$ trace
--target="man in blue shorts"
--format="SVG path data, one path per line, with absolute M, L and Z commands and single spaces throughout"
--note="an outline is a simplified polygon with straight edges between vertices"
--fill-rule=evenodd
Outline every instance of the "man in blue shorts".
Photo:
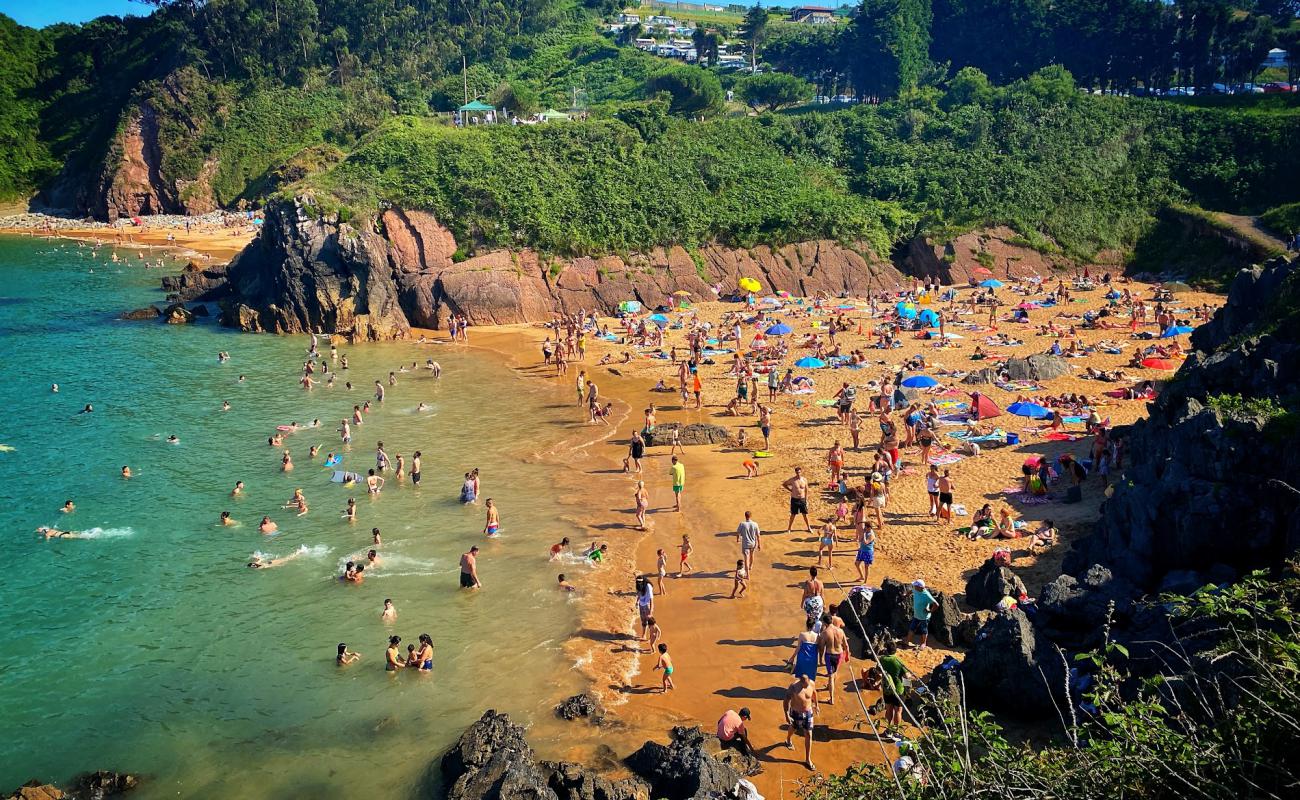
M 908 647 L 913 646 L 913 636 L 919 637 L 919 642 L 915 645 L 917 649 L 923 649 L 927 646 L 929 622 L 933 613 L 938 607 L 937 599 L 927 590 L 924 580 L 918 579 L 912 583 L 912 594 L 913 616 L 909 631 L 907 642 Z

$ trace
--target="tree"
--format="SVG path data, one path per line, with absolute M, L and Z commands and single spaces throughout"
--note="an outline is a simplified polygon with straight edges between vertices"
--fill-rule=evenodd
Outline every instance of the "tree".
M 697 60 L 701 63 L 706 63 L 710 66 L 715 66 L 719 55 L 722 39 L 718 32 L 711 29 L 707 30 L 698 26 L 692 34 L 692 40 L 696 50 Z
M 891 96 L 916 87 L 929 61 L 930 30 L 932 19 L 930 0 L 864 0 L 853 21 L 851 35 L 845 37 L 850 72 L 855 86 L 860 93 Z
M 986 75 L 982 71 L 970 66 L 961 68 L 949 83 L 948 89 L 943 101 L 944 108 L 949 108 L 973 104 L 985 105 L 991 101 L 994 95 L 994 91 Z
M 813 87 L 809 82 L 792 75 L 775 72 L 750 75 L 740 82 L 738 88 L 739 95 L 745 103 L 756 110 L 763 106 L 766 110 L 775 110 L 781 107 L 807 101 L 813 95 Z
M 670 96 L 670 113 L 683 116 L 708 116 L 720 110 L 723 106 L 724 96 L 720 81 L 716 75 L 698 67 L 683 65 L 675 65 L 662 70 L 650 76 L 646 81 L 646 93 L 649 98 L 663 92 Z
M 769 31 L 767 10 L 756 4 L 745 14 L 744 23 L 743 39 L 749 45 L 751 57 L 751 72 L 757 67 L 759 52 L 768 39 Z

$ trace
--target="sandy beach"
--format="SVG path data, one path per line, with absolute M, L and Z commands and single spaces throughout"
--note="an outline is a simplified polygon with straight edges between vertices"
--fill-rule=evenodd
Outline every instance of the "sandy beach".
M 183 257 L 197 257 L 210 264 L 226 263 L 255 238 L 255 232 L 250 226 L 230 227 L 209 223 L 195 224 L 187 231 L 183 225 L 146 224 L 142 226 L 75 226 L 46 230 L 30 227 L 0 227 L 0 233 L 43 238 L 62 238 L 121 248 L 152 249 L 164 250 Z
M 593 540 L 608 541 L 619 557 L 604 571 L 605 585 L 588 589 L 585 624 L 572 645 L 596 692 L 622 724 L 600 733 L 600 743 L 624 754 L 649 736 L 663 737 L 672 724 L 701 724 L 709 732 L 723 711 L 748 706 L 753 713 L 750 734 L 764 761 L 764 772 L 753 780 L 764 795 L 786 797 L 810 778 L 797 738 L 795 751 L 785 750 L 781 698 L 791 679 L 783 663 L 802 624 L 800 583 L 817 559 L 816 538 L 801 527 L 786 533 L 788 495 L 781 484 L 799 464 L 814 487 L 810 509 L 814 527 L 834 516 L 836 501 L 826 488 L 828 451 L 835 439 L 852 448 L 848 431 L 823 404 L 845 379 L 859 387 L 857 408 L 866 406 L 870 381 L 887 381 L 907 358 L 924 353 L 928 373 L 950 389 L 922 397 L 969 401 L 969 391 L 977 388 L 1003 410 L 1019 398 L 1083 393 L 1113 427 L 1146 415 L 1145 402 L 1106 396 L 1133 384 L 1089 379 L 1085 369 L 1123 370 L 1133 382 L 1168 378 L 1170 371 L 1126 367 L 1135 349 L 1153 342 L 1131 340 L 1127 313 L 1111 318 L 1115 328 L 1083 329 L 1078 316 L 1106 305 L 1103 288 L 1073 293 L 1073 303 L 1029 311 L 1030 323 L 1009 322 L 1010 309 L 1023 299 L 1008 287 L 1001 290 L 997 329 L 1024 344 L 990 347 L 987 314 L 957 315 L 947 330 L 961 336 L 942 347 L 904 332 L 900 349 L 871 349 L 876 324 L 864 305 L 783 318 L 793 329 L 785 365 L 811 352 L 796 345 L 819 324 L 842 312 L 851 330 L 836 337 L 844 352 L 861 348 L 869 362 L 863 369 L 795 369 L 816 381 L 812 394 L 781 394 L 774 405 L 771 457 L 759 459 L 760 476 L 746 480 L 741 462 L 763 442 L 754 415 L 728 416 L 725 406 L 736 394 L 729 353 L 702 367 L 703 408 L 683 407 L 676 393 L 649 392 L 657 381 L 677 387 L 676 366 L 649 355 L 660 349 L 594 341 L 583 362 L 573 362 L 563 379 L 572 383 L 583 368 L 605 394 L 621 401 L 613 430 L 596 425 L 587 463 L 593 498 L 620 491 L 627 499 L 607 510 L 594 503 L 587 525 Z M 1087 458 L 1093 440 L 1076 420 L 1048 439 L 1045 422 L 1004 413 L 984 424 L 1019 436 L 1020 443 L 958 458 L 957 441 L 943 435 L 962 426 L 942 428 L 935 446 L 955 482 L 955 501 L 967 510 L 949 525 L 930 518 L 918 447 L 902 447 L 903 474 L 893 480 L 868 584 L 877 587 L 886 576 L 960 594 L 968 576 L 998 548 L 1007 547 L 1031 593 L 1056 574 L 1072 539 L 1087 533 L 1105 496 L 1097 477 L 1088 478 L 1081 503 L 1060 503 L 1065 487 L 1055 487 L 1052 502 L 1025 501 L 1017 492 L 1023 461 L 1032 456 Z M 640 427 L 643 408 L 653 401 L 661 422 L 706 422 L 748 432 L 748 446 L 690 447 L 681 458 L 689 471 L 682 514 L 672 512 L 667 446 L 648 449 L 643 478 L 650 492 L 650 528 L 645 534 L 634 530 L 632 494 L 636 477 L 620 470 L 628 436 Z M 812 757 L 820 772 L 835 772 L 855 762 L 893 759 L 895 747 L 878 742 L 864 712 L 880 694 L 855 690 L 857 677 L 868 664 L 855 659 L 838 671 L 835 705 L 826 704 L 825 677 L 818 680 L 821 702 Z M 967 386 L 940 373 L 969 371 L 993 365 L 992 358 L 972 359 L 977 346 L 995 358 L 1043 354 L 1057 338 L 1066 349 L 1073 338 L 1091 352 L 1068 359 L 1072 373 L 1043 383 L 1043 388 Z M 653 574 L 660 547 L 670 556 L 666 596 L 656 596 L 655 612 L 674 659 L 676 690 L 661 694 L 653 657 L 636 640 L 632 585 L 636 574 Z M 1061 532 L 1055 546 L 1032 552 L 1025 539 L 969 539 L 956 533 L 985 502 L 1033 530 L 1049 518 Z M 738 547 L 734 530 L 747 509 L 765 532 L 746 598 L 729 599 Z M 834 569 L 823 572 L 829 604 L 839 602 L 856 583 L 852 522 L 840 523 Z M 880 434 L 873 416 L 864 420 L 860 451 L 849 450 L 845 466 L 851 485 L 863 481 Z M 520 354 L 521 369 L 543 378 L 554 370 L 541 367 L 539 345 L 549 330 L 516 326 L 499 332 L 531 342 Z M 699 303 L 670 317 L 711 322 L 716 334 L 722 314 L 740 307 L 734 303 Z M 909 667 L 922 676 L 949 653 L 935 646 L 902 654 Z M 674 579 L 682 534 L 691 535 L 693 574 Z M 1221 297 L 1183 291 L 1173 308 L 1218 307 Z M 667 329 L 662 349 L 687 354 L 686 329 Z M 1134 283 L 1122 286 L 1154 307 L 1152 286 Z M 630 364 L 595 365 L 604 353 L 618 362 L 625 351 L 635 355 Z M 1066 330 L 1059 337 L 1038 332 L 1050 319 Z M 1104 340 L 1122 346 L 1118 355 L 1091 349 Z M 570 758 L 584 746 L 572 743 L 558 752 Z M 1137 330 L 1159 334 L 1152 319 Z M 747 325 L 741 340 L 748 344 L 756 329 Z M 575 420 L 586 415 L 575 403 Z
M 1112 427 L 1146 415 L 1145 402 L 1107 396 L 1137 381 L 1166 379 L 1173 371 L 1126 367 L 1137 348 L 1171 339 L 1133 340 L 1126 309 L 1111 318 L 1115 327 L 1084 329 L 1078 317 L 1107 305 L 1103 287 L 1073 293 L 1072 302 L 1028 311 L 1029 323 L 1010 322 L 1010 311 L 1025 299 L 1010 286 L 998 290 L 997 331 L 988 330 L 988 314 L 946 312 L 947 331 L 958 336 L 943 343 L 901 332 L 901 347 L 877 350 L 875 330 L 894 306 L 883 301 L 874 317 L 865 301 L 835 300 L 816 310 L 810 301 L 787 299 L 765 308 L 761 325 L 746 325 L 741 338 L 747 353 L 756 332 L 778 320 L 792 327 L 781 371 L 813 351 L 802 345 L 811 333 L 825 338 L 827 322 L 840 315 L 848 328 L 835 337 L 842 351 L 865 354 L 861 368 L 795 369 L 813 380 L 812 392 L 777 396 L 769 456 L 756 460 L 761 474 L 747 479 L 741 463 L 763 444 L 756 417 L 744 406 L 739 417 L 726 413 L 736 387 L 730 351 L 701 366 L 703 409 L 679 401 L 676 364 L 655 354 L 676 347 L 680 359 L 690 354 L 685 337 L 691 324 L 710 323 L 713 337 L 724 332 L 723 315 L 744 307 L 735 303 L 701 302 L 673 313 L 661 346 L 646 347 L 589 337 L 585 361 L 571 362 L 566 376 L 542 363 L 541 342 L 555 333 L 542 325 L 479 327 L 470 330 L 470 345 L 499 352 L 526 378 L 573 386 L 581 369 L 615 405 L 610 426 L 586 423 L 586 408 L 574 399 L 572 435 L 535 459 L 554 467 L 557 513 L 588 532 L 574 547 L 608 542 L 612 556 L 582 584 L 583 623 L 565 649 L 611 716 L 599 729 L 582 723 L 538 722 L 531 739 L 542 758 L 578 759 L 618 771 L 617 760 L 649 738 L 663 739 L 673 724 L 700 724 L 709 732 L 726 709 L 751 708 L 750 734 L 765 768 L 753 781 L 766 797 L 791 797 L 813 774 L 802 763 L 802 743 L 787 751 L 781 700 L 792 678 L 783 663 L 803 622 L 799 586 L 817 557 L 817 537 L 801 527 L 786 533 L 788 495 L 781 485 L 801 465 L 812 486 L 809 509 L 814 528 L 834 515 L 837 500 L 827 488 L 827 452 L 836 439 L 849 449 L 844 468 L 851 486 L 864 482 L 880 435 L 874 416 L 863 417 L 860 450 L 853 451 L 848 430 L 826 404 L 844 380 L 858 387 L 857 408 L 866 409 L 878 382 L 888 381 L 908 359 L 923 354 L 927 366 L 906 373 L 933 375 L 941 385 L 918 399 L 967 403 L 976 388 L 1004 410 L 1018 399 L 1082 393 Z M 1104 498 L 1100 481 L 1090 476 L 1079 503 L 1063 504 L 1058 486 L 1052 502 L 1027 501 L 1017 492 L 1023 462 L 1032 456 L 1088 455 L 1093 440 L 1076 421 L 1049 439 L 1044 422 L 1004 413 L 983 423 L 1019 437 L 1019 443 L 962 457 L 949 433 L 964 430 L 959 424 L 939 429 L 935 451 L 955 481 L 955 502 L 966 508 L 949 526 L 930 517 L 918 447 L 901 447 L 903 471 L 893 480 L 868 585 L 923 578 L 933 589 L 961 593 L 967 577 L 1000 546 L 1012 549 L 1015 569 L 1032 592 L 1056 574 L 1072 539 L 1087 533 Z M 835 703 L 828 703 L 824 676 L 817 681 L 821 701 L 812 756 L 820 773 L 839 772 L 852 763 L 892 760 L 896 747 L 878 741 L 866 710 L 880 694 L 858 689 L 856 678 L 869 663 L 852 658 L 837 674 Z M 641 428 L 643 408 L 654 402 L 660 422 L 711 423 L 728 427 L 733 439 L 728 445 L 688 447 L 681 457 L 688 473 L 682 513 L 672 511 L 668 447 L 648 447 L 642 476 L 622 472 L 628 438 Z M 123 245 L 174 248 L 228 260 L 253 237 L 247 230 L 210 227 L 187 232 L 173 228 L 58 230 L 51 235 Z M 1057 339 L 1067 349 L 1073 339 L 1088 352 L 1067 359 L 1073 371 L 1036 388 L 962 385 L 957 374 L 997 365 L 999 359 L 1045 353 Z M 654 572 L 659 548 L 669 556 L 666 594 L 656 596 L 655 612 L 676 666 L 674 691 L 661 693 L 654 659 L 637 640 L 633 579 Z M 1049 518 L 1062 533 L 1054 546 L 1033 553 L 1023 539 L 967 539 L 956 532 L 984 502 L 1033 529 Z M 738 550 L 734 529 L 748 509 L 765 532 L 745 598 L 729 599 Z M 838 603 L 856 583 L 852 522 L 840 522 L 833 570 L 823 571 L 828 603 Z M 636 531 L 632 495 L 638 477 L 651 493 L 648 531 Z M 936 647 L 901 654 L 910 668 L 922 676 L 949 653 Z M 1176 310 L 1221 305 L 1219 296 L 1185 290 L 1171 304 Z M 1150 284 L 1116 284 L 1148 302 L 1152 310 L 1139 330 L 1157 335 Z M 685 533 L 692 539 L 694 573 L 677 579 L 678 548 Z M 1126 371 L 1127 380 L 1106 383 L 1085 376 L 1086 368 Z M 994 334 L 1008 334 L 1021 344 L 989 345 Z M 416 331 L 412 337 L 445 338 L 445 331 Z M 1117 354 L 1096 348 L 1103 340 L 1121 346 Z M 1038 329 L 1050 321 L 1063 330 L 1059 336 Z M 621 338 L 618 320 L 600 320 Z M 735 442 L 742 428 L 749 438 L 745 449 Z M 674 392 L 650 391 L 660 379 Z M 766 401 L 768 390 L 762 375 L 758 399 Z M 959 303 L 973 290 L 960 288 Z

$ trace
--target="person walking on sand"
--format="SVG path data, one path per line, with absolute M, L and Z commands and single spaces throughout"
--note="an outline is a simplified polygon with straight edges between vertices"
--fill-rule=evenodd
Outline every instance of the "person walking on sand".
M 646 516 L 648 509 L 648 494 L 643 481 L 637 481 L 634 492 L 635 514 L 637 525 L 636 529 L 643 532 L 646 528 Z
M 674 512 L 681 512 L 681 498 L 686 479 L 686 474 L 684 465 L 680 462 L 677 456 L 673 455 L 671 458 L 670 475 L 672 482 L 672 489 L 674 496 Z
M 802 467 L 796 466 L 793 476 L 782 483 L 782 487 L 790 493 L 789 506 L 790 514 L 786 533 L 791 532 L 794 521 L 797 515 L 802 515 L 808 532 L 811 532 L 811 526 L 808 515 L 808 482 L 802 473 Z
M 847 657 L 848 646 L 846 634 L 842 628 L 831 623 L 831 616 L 824 613 L 821 618 L 822 628 L 817 640 L 819 660 L 825 668 L 828 680 L 827 688 L 828 696 L 827 705 L 834 705 L 836 675 L 841 664 Z
M 946 469 L 936 483 L 936 487 L 938 491 L 938 516 L 950 525 L 952 520 L 953 493 L 955 485 L 950 475 L 950 470 Z
M 838 487 L 845 461 L 846 454 L 839 440 L 838 439 L 833 442 L 832 448 L 828 451 L 827 462 L 830 475 L 830 487 Z
M 460 561 L 460 588 L 465 589 L 478 589 L 482 586 L 477 573 L 477 557 L 479 550 L 478 546 L 472 546 L 469 551 L 462 555 Z
M 752 520 L 752 512 L 747 510 L 744 514 L 744 520 L 738 525 L 736 533 L 745 569 L 751 574 L 753 570 L 753 561 L 755 552 L 762 549 L 761 541 L 762 537 L 760 526 Z
M 638 577 L 635 582 L 637 609 L 641 627 L 641 633 L 638 641 L 646 641 L 650 621 L 653 617 L 654 607 L 654 590 L 647 578 L 643 577 Z
M 666 552 L 663 548 L 658 548 L 656 555 L 656 588 L 660 596 L 666 596 L 666 589 L 664 585 L 664 579 L 666 576 L 666 568 L 668 560 Z
M 855 567 L 859 576 L 859 582 L 863 584 L 867 583 L 871 566 L 874 562 L 875 533 L 870 524 L 864 520 L 858 531 L 858 547 L 855 559 Z
M 772 413 L 771 407 L 759 403 L 759 412 L 758 419 L 760 430 L 764 439 L 764 451 L 770 449 L 770 436 L 772 428 L 772 424 L 771 417 Z
M 797 734 L 804 738 L 805 752 L 804 765 L 810 770 L 815 770 L 815 766 L 811 759 L 812 736 L 818 703 L 814 683 L 808 675 L 802 674 L 787 688 L 783 703 L 783 710 L 787 725 L 787 736 L 785 744 L 787 749 L 793 749 L 793 736 Z
M 663 670 L 661 691 L 665 693 L 675 687 L 672 677 L 674 673 L 674 667 L 671 658 L 668 653 L 668 648 L 667 644 L 660 642 L 657 647 L 659 654 L 659 658 L 653 670 Z
M 817 566 L 811 566 L 809 570 L 809 579 L 802 584 L 801 610 L 810 617 L 815 618 L 819 617 L 824 610 L 824 585 L 818 576 L 819 570 Z
M 691 572 L 693 568 L 689 561 L 689 557 L 693 552 L 693 545 L 688 534 L 683 534 L 680 549 L 680 557 L 679 570 L 677 576 L 679 578 Z
M 824 555 L 827 569 L 833 569 L 833 555 L 836 532 L 836 528 L 833 520 L 827 519 L 820 530 L 818 538 L 818 556 L 817 565 L 820 566 Z
M 743 559 L 738 559 L 733 574 L 733 588 L 729 599 L 743 598 L 748 588 L 748 573 Z

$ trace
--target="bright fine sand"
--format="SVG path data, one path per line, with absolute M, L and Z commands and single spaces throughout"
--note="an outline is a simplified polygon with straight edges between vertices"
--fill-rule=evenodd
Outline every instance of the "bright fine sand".
M 183 228 L 159 226 L 103 227 L 70 228 L 47 232 L 29 229 L 0 229 L 0 233 L 39 237 L 76 239 L 121 248 L 162 249 L 180 256 L 197 256 L 201 262 L 216 264 L 228 262 L 256 236 L 249 226 L 227 227 L 210 224 L 199 224 L 187 231 Z
M 1068 360 L 1075 373 L 1047 382 L 1040 392 L 1007 392 L 990 385 L 971 387 L 938 375 L 941 370 L 975 370 L 995 362 L 971 359 L 976 346 L 1007 357 L 1045 353 L 1056 337 L 1037 333 L 1050 319 L 1066 331 L 1084 311 L 1105 306 L 1104 289 L 1073 293 L 1074 302 L 1030 312 L 1030 325 L 1009 322 L 1009 309 L 1024 299 L 1009 287 L 1001 289 L 998 330 L 1025 343 L 1015 347 L 989 347 L 986 310 L 959 317 L 946 328 L 964 337 L 940 348 L 905 331 L 900 349 L 874 349 L 873 329 L 893 307 L 890 301 L 873 320 L 865 302 L 852 310 L 781 316 L 793 329 L 784 368 L 810 351 L 798 346 L 817 323 L 843 312 L 852 331 L 837 337 L 844 352 L 864 349 L 867 368 L 795 370 L 815 379 L 815 394 L 777 397 L 769 458 L 759 459 L 760 477 L 746 480 L 741 462 L 763 442 L 754 416 L 724 413 L 735 392 L 730 353 L 701 368 L 704 409 L 683 408 L 678 395 L 648 391 L 659 380 L 676 389 L 678 372 L 671 361 L 648 356 L 657 350 L 590 339 L 585 361 L 571 363 L 565 377 L 541 365 L 540 344 L 550 330 L 515 325 L 489 337 L 476 328 L 477 344 L 511 338 L 521 371 L 540 380 L 574 381 L 582 368 L 607 397 L 618 399 L 612 427 L 596 424 L 585 465 L 592 504 L 588 541 L 608 541 L 615 558 L 606 566 L 604 586 L 586 588 L 584 626 L 571 643 L 574 656 L 616 719 L 599 731 L 597 748 L 575 743 L 583 734 L 535 743 L 544 756 L 580 757 L 608 765 L 611 748 L 622 757 L 650 736 L 662 739 L 673 724 L 702 724 L 709 733 L 725 709 L 751 708 L 750 735 L 765 765 L 754 781 L 766 797 L 790 797 L 811 774 L 802 764 L 802 741 L 786 750 L 781 698 L 791 679 L 783 664 L 803 620 L 800 583 L 817 557 L 815 538 L 800 527 L 786 534 L 788 493 L 779 485 L 801 464 L 814 489 L 809 507 L 814 527 L 834 514 L 835 502 L 827 491 L 827 452 L 835 440 L 852 445 L 833 408 L 818 406 L 846 380 L 859 387 L 856 408 L 864 409 L 871 395 L 866 382 L 887 380 L 908 357 L 924 352 L 928 374 L 964 394 L 977 387 L 1004 410 L 1021 393 L 1036 399 L 1063 393 L 1086 394 L 1113 426 L 1130 423 L 1146 414 L 1145 402 L 1103 396 L 1128 384 L 1087 379 L 1083 369 L 1124 369 L 1129 378 L 1160 381 L 1173 373 L 1125 366 L 1136 349 L 1154 343 L 1130 339 L 1127 310 L 1111 318 L 1113 329 L 1076 330 L 1084 346 L 1107 339 L 1124 345 L 1122 355 L 1093 354 Z M 1071 541 L 1089 532 L 1103 498 L 1100 482 L 1090 475 L 1081 504 L 1061 504 L 1062 486 L 1054 487 L 1055 502 L 1025 506 L 1006 495 L 1020 480 L 1022 463 L 1030 456 L 1088 455 L 1093 437 L 1048 441 L 1036 430 L 1045 423 L 1005 413 L 986 423 L 1020 435 L 1020 443 L 946 465 L 955 481 L 955 501 L 968 509 L 949 526 L 930 519 L 918 447 L 901 449 L 906 472 L 893 481 L 868 585 L 893 577 L 906 583 L 919 577 L 943 592 L 962 592 L 966 578 L 999 547 L 1012 547 L 1015 569 L 1034 593 L 1057 573 Z M 683 513 L 672 512 L 668 447 L 648 448 L 643 476 L 650 493 L 649 532 L 635 532 L 632 498 L 636 477 L 620 471 L 629 435 L 641 427 L 644 407 L 654 401 L 660 422 L 707 422 L 747 430 L 748 446 L 687 447 Z M 892 760 L 895 748 L 877 741 L 863 711 L 879 694 L 856 690 L 856 678 L 868 664 L 855 658 L 838 672 L 834 705 L 828 705 L 825 677 L 817 679 L 821 701 L 812 756 L 819 772 L 841 771 L 852 762 Z M 669 556 L 666 596 L 656 596 L 655 613 L 675 663 L 675 690 L 662 694 L 654 657 L 640 649 L 632 589 L 636 574 L 654 574 L 659 547 Z M 1033 528 L 1050 518 L 1063 533 L 1055 546 L 1032 554 L 1025 540 L 968 539 L 955 533 L 986 501 Z M 748 508 L 765 531 L 746 598 L 729 600 L 738 547 L 733 531 Z M 828 603 L 839 602 L 855 582 L 851 520 L 841 526 L 833 571 L 823 571 Z M 716 323 L 738 304 L 708 302 L 670 316 L 688 324 L 665 332 L 664 350 L 676 346 L 684 359 L 690 317 Z M 849 450 L 845 466 L 851 486 L 861 484 L 880 435 L 875 416 L 864 418 L 860 452 Z M 1222 303 L 1215 295 L 1184 291 L 1171 305 L 1180 320 L 1192 318 L 1191 308 Z M 909 667 L 923 675 L 948 653 L 936 648 L 901 653 Z M 682 534 L 692 537 L 694 574 L 675 579 Z M 1123 285 L 1148 303 L 1150 321 L 1139 329 L 1156 332 L 1151 285 Z M 936 445 L 949 449 L 957 442 L 943 434 L 963 427 L 941 428 Z M 742 338 L 747 347 L 756 329 L 748 326 Z M 595 363 L 607 353 L 615 362 L 604 367 Z M 765 375 L 759 387 L 760 400 L 768 397 Z M 634 355 L 630 364 L 618 363 L 625 351 Z M 574 420 L 586 416 L 575 400 Z M 533 345 L 519 352 L 519 337 Z M 1076 337 L 1060 336 L 1064 348 Z M 1081 433 L 1081 422 L 1066 428 Z

